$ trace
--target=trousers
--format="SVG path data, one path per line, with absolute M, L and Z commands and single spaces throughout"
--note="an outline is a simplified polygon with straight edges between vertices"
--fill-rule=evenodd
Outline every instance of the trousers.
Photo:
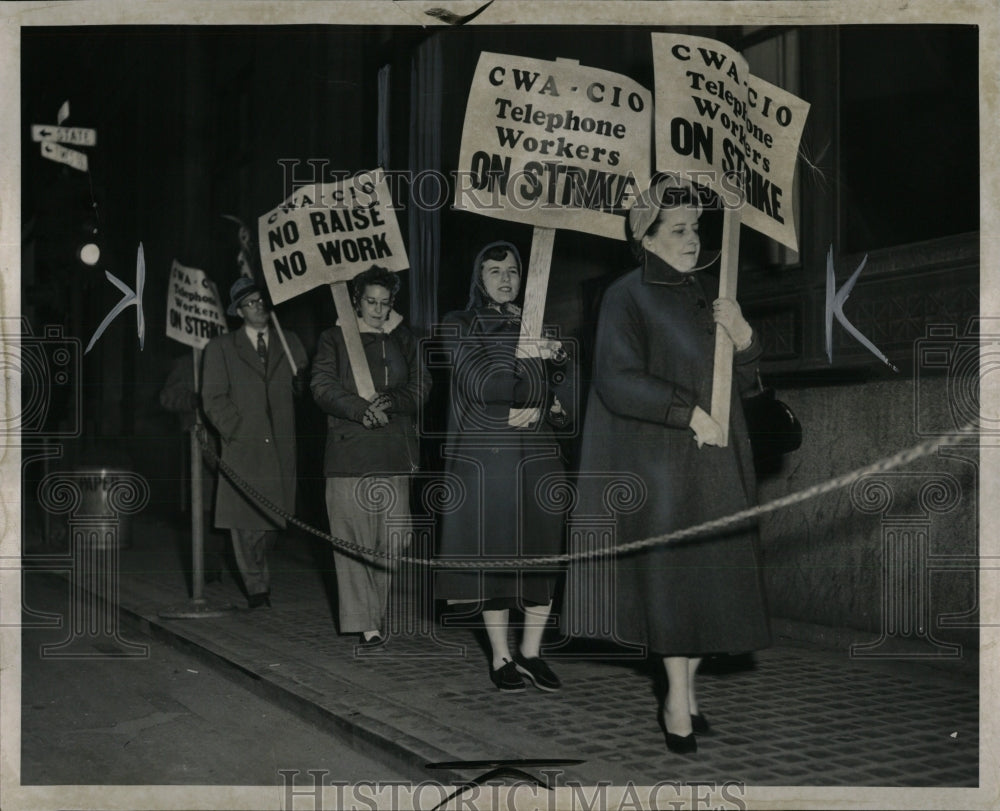
M 270 589 L 270 576 L 267 556 L 274 547 L 279 534 L 278 530 L 244 530 L 232 528 L 231 533 L 235 558 L 248 595 L 267 593 Z
M 329 477 L 326 486 L 326 500 L 332 536 L 379 553 L 398 554 L 409 542 L 410 521 L 409 512 L 409 478 L 404 475 L 378 477 Z M 391 573 L 395 567 L 385 560 L 371 560 L 333 550 L 337 581 L 339 616 L 339 632 L 346 633 L 383 630 L 388 606 Z M 381 507 L 364 497 L 365 485 L 378 489 L 384 486 L 391 495 Z

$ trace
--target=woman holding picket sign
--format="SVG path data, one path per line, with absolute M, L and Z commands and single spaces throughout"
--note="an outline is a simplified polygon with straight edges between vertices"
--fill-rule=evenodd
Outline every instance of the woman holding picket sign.
M 387 526 L 388 503 L 395 515 L 409 515 L 409 475 L 418 468 L 419 459 L 415 421 L 417 410 L 429 394 L 429 376 L 420 369 L 416 340 L 392 306 L 401 283 L 395 273 L 374 265 L 354 278 L 352 285 L 357 324 L 376 393 L 370 402 L 359 395 L 340 321 L 321 335 L 314 363 L 311 387 L 315 402 L 328 416 L 328 433 L 324 463 L 327 504 L 332 535 L 378 554 L 397 554 L 402 551 L 393 541 L 402 528 Z M 384 641 L 384 620 L 386 616 L 390 573 L 394 567 L 393 561 L 334 550 L 338 587 L 340 633 L 359 633 L 361 645 L 374 646 Z
M 452 381 L 448 422 L 449 438 L 443 449 L 447 472 L 464 483 L 465 498 L 456 509 L 442 515 L 440 557 L 523 557 L 558 553 L 562 547 L 563 517 L 554 497 L 546 499 L 564 480 L 564 470 L 553 429 L 567 424 L 574 365 L 560 341 L 546 338 L 535 340 L 521 358 L 517 351 L 521 327 L 521 309 L 516 303 L 523 285 L 522 257 L 512 243 L 498 242 L 485 246 L 474 260 L 467 309 L 446 315 L 444 323 L 454 328 Z M 453 604 L 468 603 L 480 611 L 490 645 L 490 679 L 500 691 L 524 691 L 524 676 L 542 691 L 556 691 L 562 683 L 540 656 L 540 645 L 551 611 L 555 578 L 551 571 L 509 569 L 446 569 L 437 573 L 436 596 Z M 511 609 L 524 613 L 522 641 L 514 653 L 509 649 L 508 628 Z
M 642 480 L 646 493 L 639 508 L 616 517 L 617 545 L 664 534 L 742 510 L 757 502 L 752 457 L 739 394 L 753 388 L 761 346 L 735 300 L 715 298 L 719 282 L 701 271 L 717 257 L 703 255 L 698 229 L 702 207 L 695 189 L 663 174 L 640 195 L 626 219 L 626 237 L 640 266 L 613 283 L 603 297 L 597 329 L 594 372 L 581 448 L 580 470 L 630 473 Z M 615 558 L 615 598 L 610 606 L 619 641 L 641 643 L 663 663 L 670 686 L 660 717 L 669 751 L 686 754 L 697 750 L 695 734 L 710 731 L 696 698 L 695 675 L 703 655 L 752 651 L 769 645 L 770 638 L 758 560 L 756 528 L 743 524 L 688 542 L 657 545 Z M 734 343 L 734 370 L 728 444 L 723 447 L 723 429 L 710 417 L 716 329 L 724 329 Z M 601 503 L 594 477 L 581 476 L 579 504 Z

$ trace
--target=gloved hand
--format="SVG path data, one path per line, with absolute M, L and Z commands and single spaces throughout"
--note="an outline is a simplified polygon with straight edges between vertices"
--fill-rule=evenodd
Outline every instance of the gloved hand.
M 373 402 L 367 409 L 362 418 L 362 423 L 366 429 L 373 430 L 382 427 L 388 424 L 389 418 L 385 411 L 379 407 Z
M 706 412 L 698 406 L 694 406 L 690 422 L 690 427 L 694 432 L 694 437 L 699 449 L 704 445 L 721 446 L 723 441 L 723 434 L 721 426 Z
M 309 388 L 309 375 L 307 370 L 302 369 L 293 377 L 292 382 L 293 393 L 295 397 L 302 397 Z
M 539 354 L 542 359 L 551 360 L 557 363 L 563 362 L 567 357 L 567 353 L 560 340 L 549 339 L 543 339 L 538 342 Z
M 204 424 L 200 422 L 196 422 L 192 424 L 190 429 L 198 441 L 200 447 L 205 448 L 208 444 L 208 435 L 207 430 Z
M 553 427 L 560 428 L 565 427 L 569 420 L 569 416 L 563 407 L 558 398 L 554 396 L 553 401 L 546 416 L 548 421 Z
M 371 402 L 372 406 L 382 411 L 387 413 L 392 410 L 393 404 L 392 400 L 386 393 L 378 393 Z
M 737 352 L 750 346 L 753 335 L 752 329 L 747 321 L 743 317 L 739 305 L 735 300 L 727 298 L 718 298 L 713 303 L 713 319 L 723 327 L 731 339 Z

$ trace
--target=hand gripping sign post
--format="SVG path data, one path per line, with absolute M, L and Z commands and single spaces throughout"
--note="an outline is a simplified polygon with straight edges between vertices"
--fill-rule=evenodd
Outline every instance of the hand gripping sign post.
M 564 228 L 624 240 L 624 215 L 640 187 L 648 183 L 650 172 L 651 94 L 628 77 L 564 60 L 550 61 L 483 51 L 474 74 L 465 117 L 456 184 L 455 208 L 534 226 L 517 356 L 537 356 L 556 228 Z M 513 409 L 510 424 L 519 424 L 525 415 Z
M 193 359 L 193 392 L 200 393 L 199 371 L 202 351 L 211 338 L 228 330 L 216 286 L 201 269 L 186 267 L 174 260 L 171 268 L 167 298 L 166 336 L 192 347 Z M 210 605 L 203 597 L 204 575 L 204 536 L 203 471 L 202 456 L 198 435 L 201 428 L 200 410 L 196 408 L 190 442 L 191 470 L 192 558 L 192 598 L 189 603 L 160 610 L 159 615 L 168 618 L 196 618 L 217 616 L 231 609 L 231 605 Z
M 396 272 L 409 268 L 409 264 L 396 218 L 391 210 L 391 195 L 383 174 L 377 171 L 360 173 L 350 179 L 336 183 L 303 185 L 277 207 L 261 216 L 258 220 L 260 253 L 263 276 L 273 302 L 277 304 L 323 284 L 330 285 L 359 396 L 367 400 L 374 399 L 375 391 L 347 288 L 347 281 L 374 263 Z
M 799 142 L 810 105 L 793 95 L 750 74 L 747 62 L 738 52 L 717 41 L 699 37 L 653 33 L 652 37 L 656 104 L 656 168 L 678 173 L 717 192 L 725 204 L 719 297 L 736 298 L 740 222 L 797 251 L 794 211 L 794 174 Z M 722 427 L 725 445 L 728 441 L 733 355 L 733 345 L 724 329 L 717 328 L 711 416 Z

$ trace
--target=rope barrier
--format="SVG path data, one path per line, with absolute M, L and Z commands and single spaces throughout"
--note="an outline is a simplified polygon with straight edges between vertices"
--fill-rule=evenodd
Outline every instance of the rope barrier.
M 927 440 L 884 459 L 789 495 L 722 517 L 679 530 L 607 548 L 584 550 L 576 553 L 520 558 L 439 558 L 431 560 L 375 551 L 333 536 L 304 522 L 277 506 L 257 491 L 215 453 L 209 443 L 203 426 L 195 426 L 199 443 L 206 454 L 238 489 L 262 506 L 291 524 L 330 543 L 340 551 L 364 558 L 452 569 L 488 569 L 549 567 L 612 554 L 621 555 L 710 534 L 848 486 L 865 476 L 886 472 L 936 452 L 939 448 L 973 436 L 978 436 L 978 426 L 970 422 L 956 434 Z

